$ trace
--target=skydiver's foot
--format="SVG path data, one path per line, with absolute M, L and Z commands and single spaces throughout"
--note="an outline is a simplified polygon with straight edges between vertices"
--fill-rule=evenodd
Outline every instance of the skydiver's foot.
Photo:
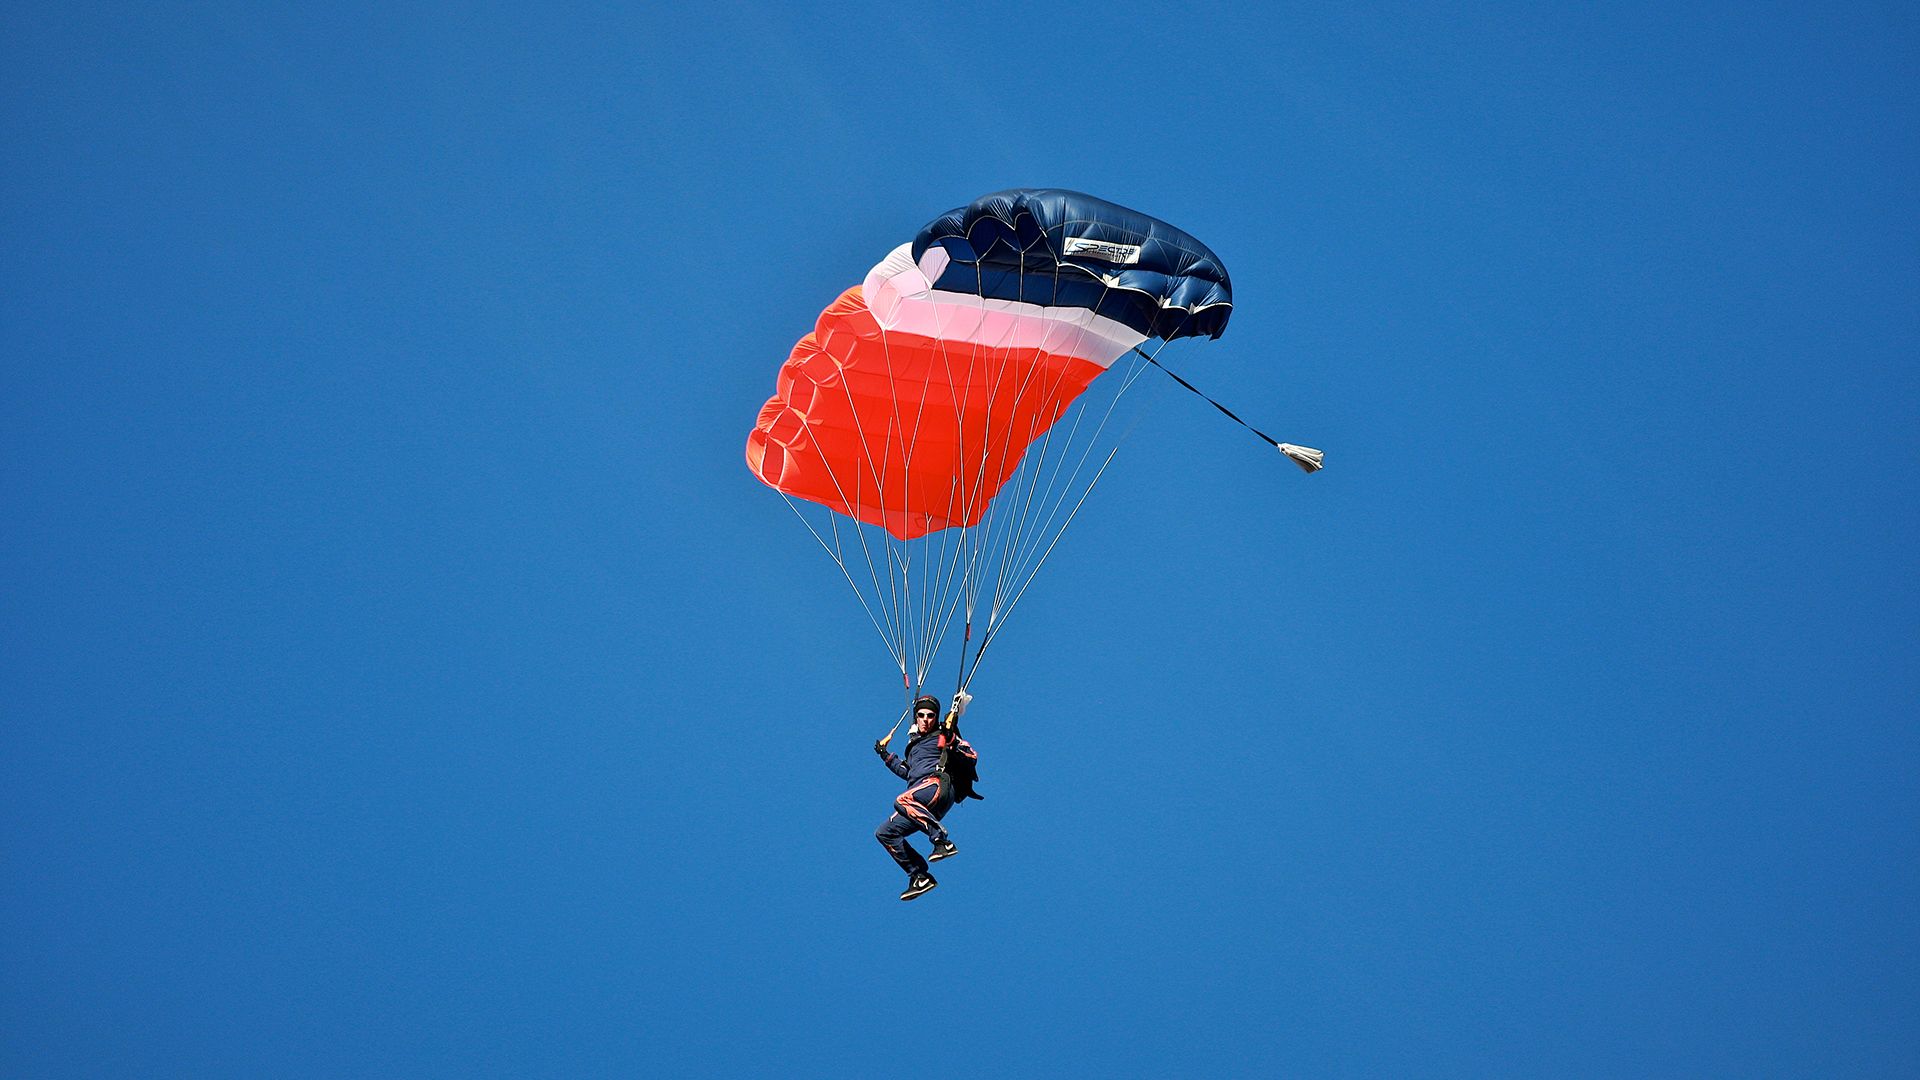
M 913 875 L 907 888 L 902 892 L 900 899 L 904 901 L 911 900 L 937 886 L 937 881 L 929 874 L 920 873 Z
M 944 839 L 933 843 L 931 852 L 928 857 L 929 861 L 937 861 L 957 854 L 957 846 L 949 839 Z

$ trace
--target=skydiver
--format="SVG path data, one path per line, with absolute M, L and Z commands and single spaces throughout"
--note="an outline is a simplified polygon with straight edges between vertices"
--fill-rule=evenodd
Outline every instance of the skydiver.
M 873 745 L 890 770 L 907 782 L 907 788 L 894 800 L 895 812 L 874 833 L 879 841 L 910 878 L 900 898 L 909 901 L 937 886 L 927 862 L 906 840 L 915 831 L 925 832 L 933 843 L 929 859 L 936 861 L 956 855 L 957 849 L 940 821 L 957 800 L 980 797 L 972 791 L 974 752 L 958 735 L 956 722 L 972 698 L 964 689 L 956 692 L 946 722 L 940 720 L 941 701 L 927 694 L 914 701 L 914 722 L 903 759 L 887 751 L 893 732 Z

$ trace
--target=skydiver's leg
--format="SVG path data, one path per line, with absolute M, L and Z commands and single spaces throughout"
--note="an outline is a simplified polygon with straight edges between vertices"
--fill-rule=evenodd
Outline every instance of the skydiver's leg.
M 946 843 L 950 839 L 940 820 L 952 805 L 950 786 L 935 776 L 926 778 L 896 798 L 896 816 L 906 816 L 936 844 Z
M 914 820 L 896 812 L 876 830 L 875 836 L 904 871 L 911 875 L 928 873 L 928 865 L 924 858 L 905 841 L 919 826 Z
M 930 862 L 943 860 L 957 854 L 957 847 L 951 840 L 941 821 L 954 804 L 951 783 L 943 780 L 934 794 L 934 800 L 927 808 L 934 818 L 936 831 L 929 831 L 932 847 L 928 857 Z

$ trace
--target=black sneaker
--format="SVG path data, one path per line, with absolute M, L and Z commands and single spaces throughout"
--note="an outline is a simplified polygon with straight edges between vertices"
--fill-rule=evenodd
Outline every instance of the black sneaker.
M 934 843 L 928 861 L 937 861 L 957 854 L 957 847 L 949 838 Z
M 900 899 L 904 901 L 911 900 L 935 887 L 938 882 L 929 874 L 917 874 L 912 877 L 908 886 L 902 893 Z

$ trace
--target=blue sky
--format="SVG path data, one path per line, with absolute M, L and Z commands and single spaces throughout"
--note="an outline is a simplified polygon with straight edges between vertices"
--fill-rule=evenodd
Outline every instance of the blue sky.
M 924 14 L 900 7 L 328 6 L 326 11 L 12 4 L 0 47 L 0 344 L 0 585 L 0 1073 L 23 1076 L 884 1076 L 933 1065 L 981 1076 L 1911 1076 L 1920 1065 L 1920 764 L 1915 461 L 1920 272 L 1915 11 L 1904 5 L 1318 6 L 976 5 Z M 1167 382 L 973 686 L 986 801 L 959 810 L 940 890 L 909 906 L 872 834 L 897 787 L 867 748 L 897 713 L 897 674 L 835 570 L 740 454 L 779 363 L 822 306 L 929 218 L 986 192 L 1023 184 L 1081 189 L 1170 220 L 1211 244 L 1234 274 L 1236 314 L 1224 339 L 1166 355 L 1261 428 L 1329 452 L 1311 478 Z

